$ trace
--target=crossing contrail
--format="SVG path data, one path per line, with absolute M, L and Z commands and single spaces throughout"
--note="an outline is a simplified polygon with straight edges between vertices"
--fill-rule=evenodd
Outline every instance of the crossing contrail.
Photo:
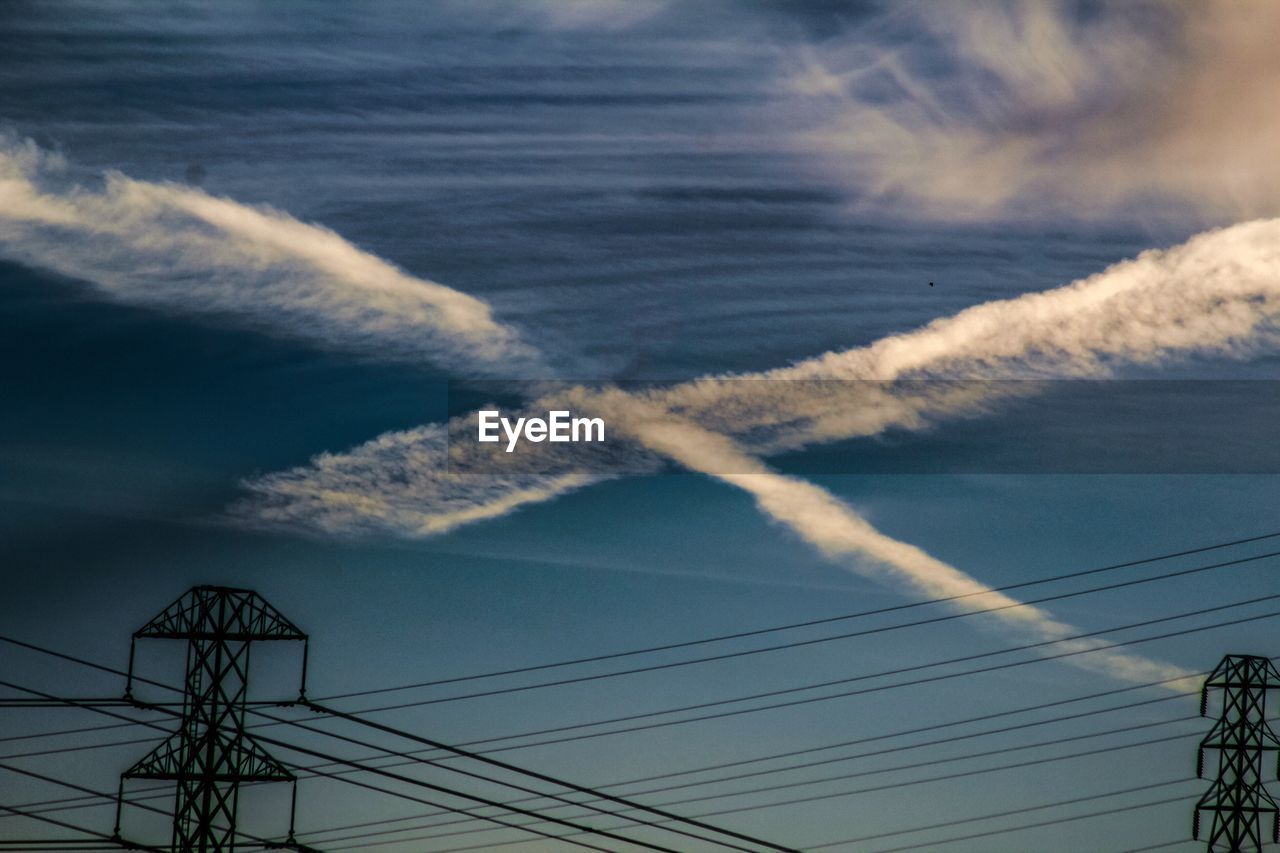
M 1051 640 L 1076 632 L 1041 609 L 1024 606 L 914 546 L 886 536 L 823 488 L 769 470 L 758 455 L 817 443 L 876 434 L 892 426 L 908 428 L 981 408 L 1012 386 L 963 383 L 932 392 L 873 385 L 874 405 L 862 393 L 845 407 L 827 383 L 844 380 L 892 380 L 907 377 L 1103 377 L 1126 365 L 1158 363 L 1193 354 L 1242 356 L 1274 343 L 1274 320 L 1280 313 L 1280 220 L 1261 220 L 1200 234 L 1172 249 L 1150 252 L 1058 289 L 979 305 L 916 330 L 765 373 L 714 377 L 637 395 L 616 388 L 575 388 L 532 403 L 531 410 L 559 404 L 602 414 L 634 443 L 635 470 L 654 470 L 664 458 L 748 491 L 765 514 L 833 560 L 930 596 L 971 595 L 963 601 L 1011 605 L 994 617 L 1005 627 Z M 380 529 L 411 536 L 429 535 L 561 495 L 610 475 L 588 469 L 541 473 L 539 454 L 479 476 L 458 473 L 458 455 L 471 452 L 467 443 L 446 447 L 446 426 L 415 434 L 391 433 L 345 454 L 326 454 L 310 466 L 274 474 L 248 484 L 254 498 L 242 508 L 260 521 L 308 526 L 331 532 Z M 1081 665 L 1122 679 L 1155 681 L 1189 675 L 1181 669 L 1134 655 L 1102 651 L 1072 659 Z M 453 474 L 444 465 L 446 452 L 452 455 Z
M 761 373 L 716 376 L 636 393 L 610 387 L 560 389 L 527 404 L 530 412 L 561 406 L 603 416 L 620 437 L 616 458 L 596 461 L 587 448 L 568 462 L 551 460 L 539 449 L 494 462 L 475 442 L 447 442 L 448 433 L 475 434 L 467 420 L 384 435 L 346 452 L 322 454 L 311 464 L 248 482 L 250 499 L 236 510 L 246 518 L 334 533 L 382 530 L 409 536 L 430 535 L 546 500 L 625 471 L 633 473 L 660 470 L 665 459 L 634 434 L 634 400 L 643 400 L 648 418 L 672 417 L 735 440 L 746 453 L 759 456 L 881 433 L 890 428 L 917 429 L 954 417 L 980 414 L 1011 394 L 1027 394 L 1040 386 L 1034 382 L 893 383 L 916 378 L 964 379 L 1106 377 L 1125 367 L 1163 363 L 1197 354 L 1242 358 L 1275 345 L 1280 307 L 1280 220 L 1259 220 L 1199 234 L 1175 248 L 1149 251 L 1058 289 L 985 303 L 908 332 Z
M 1033 390 L 1036 383 L 893 384 L 901 379 L 1101 377 L 1125 366 L 1158 363 L 1193 354 L 1242 356 L 1273 343 L 1280 309 L 1280 220 L 1259 220 L 1203 233 L 1170 250 L 1154 250 L 1058 289 L 985 303 L 903 334 L 760 373 L 717 376 L 633 393 L 614 387 L 552 388 L 528 404 L 532 411 L 558 405 L 604 417 L 623 440 L 594 464 L 548 461 L 544 454 L 515 455 L 500 468 L 467 474 L 478 444 L 448 441 L 450 430 L 469 426 L 466 420 L 386 434 L 344 453 L 323 453 L 307 465 L 247 482 L 248 498 L 232 509 L 240 521 L 332 533 L 376 531 L 421 538 L 496 517 L 618 474 L 653 472 L 672 462 L 746 490 L 765 514 L 834 561 L 930 596 L 978 595 L 964 601 L 1010 603 L 994 617 L 1005 627 L 1055 640 L 1076 630 L 999 593 L 914 546 L 888 538 L 828 492 L 812 484 L 771 471 L 760 458 L 779 452 L 980 413 L 1011 392 Z M 0 246 L 21 260 L 89 280 L 115 298 L 195 313 L 229 314 L 285 333 L 393 357 L 484 365 L 495 372 L 531 359 L 517 332 L 496 322 L 483 301 L 406 274 L 321 227 L 183 187 L 109 176 L 104 190 L 45 191 L 37 180 L 48 156 L 28 145 L 6 148 L 0 159 Z M 1131 681 L 1180 677 L 1179 669 L 1123 653 L 1099 652 L 1077 658 L 1081 664 Z M 833 393 L 832 383 L 867 381 L 858 394 Z

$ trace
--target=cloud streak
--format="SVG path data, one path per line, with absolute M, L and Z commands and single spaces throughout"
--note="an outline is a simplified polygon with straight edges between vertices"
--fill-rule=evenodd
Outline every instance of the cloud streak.
M 270 207 L 246 205 L 177 184 L 143 182 L 110 172 L 99 190 L 67 183 L 61 158 L 12 139 L 0 139 L 0 252 L 6 257 L 90 283 L 113 299 L 283 333 L 324 346 L 397 359 L 428 362 L 480 374 L 510 376 L 537 370 L 541 359 L 512 329 L 496 321 L 486 303 L 440 284 L 414 276 L 358 248 L 323 226 L 305 223 Z
M 762 513 L 786 527 L 833 562 L 932 598 L 954 599 L 949 605 L 967 611 L 991 610 L 1003 626 L 1045 641 L 1058 641 L 1055 653 L 1082 652 L 1065 660 L 1079 667 L 1135 682 L 1169 681 L 1168 687 L 1179 692 L 1193 687 L 1194 672 L 1143 657 L 1102 648 L 1106 643 L 1092 639 L 1063 640 L 1080 631 L 1052 617 L 1048 612 L 1001 593 L 919 548 L 883 534 L 825 489 L 797 478 L 779 474 L 737 447 L 730 439 L 684 423 L 659 419 L 644 421 L 644 443 L 690 468 L 750 493 Z
M 1280 60 L 1272 36 L 1280 27 L 1280 6 L 1251 2 L 1085 4 L 990 0 L 971 4 L 898 4 L 872 23 L 792 52 L 783 75 L 787 110 L 801 109 L 811 121 L 800 144 L 821 154 L 827 169 L 868 203 L 925 218 L 972 220 L 1048 214 L 1088 218 L 1174 206 L 1218 222 L 1280 213 L 1280 163 L 1267 154 L 1280 144 Z
M 569 469 L 549 474 L 543 467 L 465 476 L 449 470 L 450 448 L 446 426 L 436 424 L 405 431 L 390 432 L 343 453 L 325 453 L 314 458 L 309 465 L 267 475 L 244 484 L 249 497 L 231 511 L 240 524 L 333 534 L 384 532 L 414 538 L 443 534 L 458 527 L 506 515 L 522 506 L 546 501 L 603 479 L 589 472 Z

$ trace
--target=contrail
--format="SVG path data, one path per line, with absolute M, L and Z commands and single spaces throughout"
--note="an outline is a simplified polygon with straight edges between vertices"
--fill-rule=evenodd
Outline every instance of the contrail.
M 899 379 L 1105 377 L 1126 366 L 1156 364 L 1196 354 L 1241 358 L 1275 344 L 1280 313 L 1280 219 L 1245 223 L 1200 234 L 1171 249 L 1153 250 L 1057 289 L 989 302 L 866 346 L 827 354 L 764 373 L 717 376 L 641 393 L 648 412 L 664 412 L 708 431 L 732 438 L 750 455 L 765 456 L 827 442 L 877 435 L 890 428 L 918 429 L 949 418 L 983 413 L 1006 396 L 1035 390 L 1036 382 L 893 383 Z M 475 443 L 455 442 L 446 446 L 445 432 L 474 435 L 474 425 L 463 419 L 434 431 L 393 432 L 344 453 L 319 456 L 314 464 L 272 474 L 249 483 L 250 499 L 235 510 L 244 517 L 334 533 L 381 530 L 412 536 L 444 532 L 470 520 L 493 517 L 528 503 L 544 501 L 623 471 L 639 473 L 660 469 L 664 461 L 639 440 L 618 449 L 626 458 L 595 462 L 550 464 L 539 449 L 495 463 Z M 530 413 L 556 407 L 600 415 L 627 433 L 633 395 L 621 390 L 576 387 L 529 402 Z M 472 478 L 455 472 L 468 470 L 485 472 Z
M 530 411 L 557 404 L 600 414 L 635 440 L 634 463 L 642 471 L 662 457 L 748 491 L 761 510 L 841 565 L 876 569 L 887 579 L 929 596 L 975 595 L 966 604 L 1013 605 L 994 617 L 1009 628 L 1053 640 L 1076 631 L 1038 608 L 1026 607 L 914 546 L 887 537 L 819 486 L 770 471 L 757 454 L 880 432 L 891 426 L 914 428 L 937 418 L 980 410 L 1010 386 L 966 383 L 937 390 L 872 385 L 872 405 L 863 393 L 848 401 L 830 392 L 831 380 L 890 380 L 908 377 L 994 377 L 1108 376 L 1120 366 L 1156 363 L 1195 353 L 1242 356 L 1274 341 L 1274 320 L 1280 313 L 1280 220 L 1261 220 L 1201 234 L 1170 250 L 1152 251 L 1055 290 L 987 303 L 868 346 L 829 354 L 761 374 L 714 377 L 637 395 L 617 389 L 573 388 L 529 404 Z M 545 458 L 536 453 L 502 471 L 471 477 L 446 470 L 442 429 L 426 443 L 396 432 L 340 456 L 325 455 L 313 466 L 275 474 L 248 485 L 256 497 L 242 509 L 259 518 L 317 527 L 329 532 L 381 529 L 412 536 L 428 535 L 554 497 L 609 476 L 589 469 L 538 474 Z M 1182 669 L 1119 652 L 1097 652 L 1075 659 L 1080 664 L 1122 679 L 1154 681 L 1188 675 Z M 447 448 L 454 466 L 472 449 L 462 444 Z
M 673 416 L 670 411 L 621 391 L 610 395 L 609 411 L 642 446 L 689 469 L 746 491 L 766 516 L 781 524 L 837 565 L 929 597 L 956 598 L 950 606 L 971 610 L 998 608 L 989 616 L 995 624 L 1042 640 L 1058 640 L 1080 632 L 1035 606 L 1026 605 L 912 545 L 886 536 L 829 492 L 811 483 L 773 471 L 729 438 Z M 271 475 L 249 486 L 260 494 L 252 520 L 277 524 L 288 523 L 348 532 L 351 517 L 361 518 L 364 529 L 392 529 L 404 536 L 423 537 L 505 514 L 521 504 L 541 502 L 603 478 L 576 472 L 512 478 L 496 474 L 451 474 L 441 469 L 446 450 L 443 425 L 424 433 L 392 433 L 350 454 L 319 456 L 311 468 Z M 1065 659 L 1075 666 L 1137 683 L 1166 681 L 1173 690 L 1187 690 L 1195 673 L 1172 665 L 1113 650 L 1098 650 Z M 1095 639 L 1060 642 L 1054 651 L 1094 650 L 1106 644 Z M 429 512 L 418 503 L 426 494 L 434 503 Z M 382 485 L 379 494 L 368 494 L 371 479 Z
M 885 578 L 930 596 L 978 595 L 963 601 L 997 607 L 1001 624 L 1048 639 L 1062 638 L 1076 629 L 1000 593 L 917 548 L 886 536 L 820 487 L 770 470 L 760 455 L 983 411 L 1007 386 L 974 384 L 932 386 L 879 385 L 856 395 L 831 394 L 831 381 L 943 377 L 1106 376 L 1118 365 L 1150 363 L 1196 352 L 1241 355 L 1269 342 L 1280 303 L 1280 220 L 1263 220 L 1201 234 L 1174 249 L 1149 252 L 1059 289 L 980 305 L 911 332 L 763 373 L 713 377 L 634 395 L 616 388 L 556 390 L 529 405 L 535 410 L 557 405 L 603 414 L 630 440 L 607 466 L 551 465 L 538 455 L 513 457 L 503 469 L 464 474 L 472 445 L 446 441 L 451 424 L 390 433 L 343 454 L 323 454 L 302 468 L 272 474 L 248 484 L 250 499 L 235 510 L 243 520 L 335 532 L 386 530 L 413 537 L 434 535 L 558 496 L 621 471 L 652 472 L 669 460 L 748 491 L 763 511 L 842 566 L 875 567 Z M 457 291 L 408 275 L 324 229 L 266 208 L 253 208 L 177 185 L 145 183 L 113 174 L 98 193 L 76 187 L 53 193 L 38 185 L 49 158 L 29 144 L 0 150 L 0 247 L 23 260 L 91 281 L 118 299 L 235 317 L 329 344 L 398 357 L 485 364 L 496 372 L 530 354 L 513 331 L 493 320 L 485 304 Z M 1124 679 L 1153 681 L 1182 676 L 1180 669 L 1122 653 L 1098 652 L 1078 658 L 1081 664 Z
M 114 300 L 191 313 L 280 332 L 322 345 L 390 358 L 430 362 L 508 378 L 530 368 L 538 376 L 539 356 L 510 328 L 495 321 L 486 303 L 453 289 L 411 275 L 347 242 L 329 229 L 299 221 L 267 206 L 250 206 L 177 184 L 144 182 L 111 172 L 100 191 L 64 183 L 60 159 L 28 143 L 0 137 L 0 252 L 19 261 L 91 283 Z
M 731 439 L 679 421 L 657 418 L 642 420 L 641 433 L 646 444 L 691 469 L 742 489 L 753 497 L 762 513 L 787 527 L 831 561 L 934 598 L 952 598 L 952 607 L 973 611 L 1000 608 L 991 615 L 1006 627 L 1046 640 L 1058 640 L 1079 633 L 1079 629 L 1059 621 L 1039 607 L 1027 605 L 983 583 L 917 547 L 885 535 L 825 489 L 808 482 L 772 471 L 762 462 L 739 449 Z M 1135 655 L 1102 648 L 1106 643 L 1088 638 L 1061 642 L 1054 651 L 1096 650 L 1065 659 L 1078 667 L 1139 683 L 1178 679 L 1164 686 L 1181 693 L 1195 686 L 1196 672 Z

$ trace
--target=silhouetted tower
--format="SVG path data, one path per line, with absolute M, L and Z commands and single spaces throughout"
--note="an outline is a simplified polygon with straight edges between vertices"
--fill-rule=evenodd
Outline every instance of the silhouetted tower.
M 302 688 L 305 692 L 306 646 L 307 636 L 257 594 L 248 590 L 200 585 L 187 592 L 132 636 L 135 640 L 153 638 L 187 641 L 187 664 L 180 726 L 167 740 L 122 775 L 121 787 L 126 779 L 157 779 L 177 782 L 171 847 L 175 853 L 231 853 L 235 848 L 239 786 L 246 782 L 293 781 L 295 776 L 260 747 L 245 730 L 244 720 L 252 642 L 270 640 L 303 641 Z M 132 698 L 134 648 L 131 648 L 126 697 Z
M 1207 848 L 1210 852 L 1260 851 L 1262 847 L 1261 817 L 1265 814 L 1271 815 L 1270 840 L 1280 840 L 1280 810 L 1262 783 L 1264 757 L 1268 751 L 1280 751 L 1280 743 L 1267 724 L 1265 717 L 1267 691 L 1280 688 L 1280 673 L 1267 657 L 1228 654 L 1204 682 L 1201 698 L 1201 716 L 1207 712 L 1209 688 L 1222 689 L 1222 714 L 1199 746 L 1196 775 L 1203 776 L 1204 750 L 1218 750 L 1218 771 L 1213 784 L 1197 803 L 1193 823 L 1193 838 L 1199 839 L 1201 811 L 1212 812 L 1212 819 Z

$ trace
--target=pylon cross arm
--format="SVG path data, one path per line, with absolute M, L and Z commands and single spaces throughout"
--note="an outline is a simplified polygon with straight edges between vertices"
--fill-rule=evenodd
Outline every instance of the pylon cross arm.
M 201 777 L 227 781 L 289 781 L 295 778 L 294 774 L 269 754 L 248 735 L 242 732 L 237 739 L 222 731 L 214 733 L 219 762 L 216 771 L 206 768 L 204 772 L 193 770 L 193 750 L 180 732 L 176 732 L 122 775 L 127 778 L 165 779 L 170 780 Z
M 233 641 L 268 640 L 306 640 L 306 635 L 271 605 L 253 591 L 226 587 L 198 586 L 188 591 L 135 633 L 135 638 L 214 639 Z

